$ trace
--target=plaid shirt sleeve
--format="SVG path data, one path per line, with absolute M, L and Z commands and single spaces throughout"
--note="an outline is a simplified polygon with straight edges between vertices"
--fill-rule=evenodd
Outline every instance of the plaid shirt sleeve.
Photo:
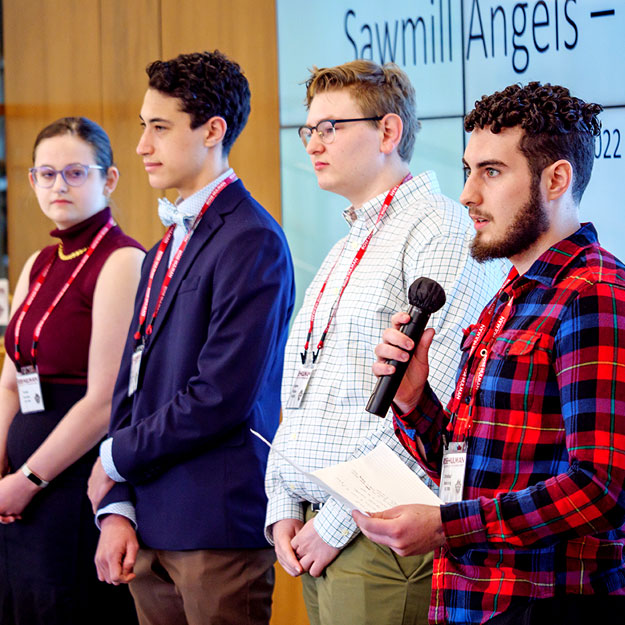
M 419 403 L 413 411 L 409 413 L 401 414 L 393 403 L 393 409 L 395 432 L 403 446 L 416 458 L 427 473 L 437 484 L 440 479 L 440 469 L 443 447 L 441 435 L 449 421 L 449 416 L 427 382 L 422 397 Z M 417 444 L 417 438 L 422 444 L 427 457 L 423 457 Z
M 268 495 L 268 502 L 266 515 L 265 532 L 265 537 L 270 544 L 274 545 L 273 534 L 273 524 L 281 520 L 288 519 L 295 519 L 303 522 L 305 517 L 304 507 L 302 500 L 284 488 L 280 482 L 280 475 L 277 470 L 271 470 L 276 463 L 275 454 L 270 451 L 268 462 L 268 469 L 266 475 L 265 488 Z
M 625 419 L 625 288 L 600 282 L 590 286 L 575 298 L 564 315 L 554 342 L 554 365 L 569 463 L 569 470 L 517 491 L 501 492 L 493 498 L 480 498 L 442 506 L 444 530 L 450 550 L 488 543 L 491 547 L 499 544 L 520 548 L 606 532 L 622 526 L 625 520 Z M 537 446 L 536 434 L 526 430 L 521 444 Z

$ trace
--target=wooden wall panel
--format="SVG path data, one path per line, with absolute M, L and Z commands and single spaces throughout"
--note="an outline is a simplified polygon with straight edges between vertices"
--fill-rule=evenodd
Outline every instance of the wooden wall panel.
M 85 115 L 99 121 L 101 114 L 102 90 L 100 66 L 100 24 L 98 0 L 22 0 L 18 2 L 5 1 L 3 5 L 4 32 L 7 172 L 9 278 L 13 286 L 26 258 L 34 251 L 49 242 L 47 234 L 53 227 L 41 212 L 28 183 L 27 170 L 32 165 L 31 152 L 35 136 L 47 124 L 64 115 Z
M 270 625 L 309 625 L 309 621 L 307 615 L 305 606 L 302 595 L 302 584 L 300 578 L 294 578 L 288 575 L 279 564 L 276 564 L 276 583 L 273 598 L 273 606 L 272 617 Z
M 227 3 L 203 0 L 4 0 L 5 88 L 7 141 L 9 270 L 12 287 L 27 256 L 49 241 L 50 222 L 42 215 L 26 179 L 35 135 L 44 125 L 63 115 L 86 115 L 101 124 L 110 135 L 121 178 L 114 196 L 117 218 L 127 232 L 149 247 L 161 236 L 162 229 L 156 217 L 156 198 L 161 193 L 151 189 L 135 148 L 140 132 L 138 117 L 147 82 L 145 67 L 151 60 L 171 58 L 179 53 L 218 48 L 241 64 L 252 90 L 252 112 L 247 126 L 232 151 L 230 161 L 255 197 L 279 220 L 281 213 L 280 191 L 279 116 L 275 4 L 273 0 L 232 0 Z M 278 565 L 272 625 L 307 625 L 300 580 L 289 577 Z
M 218 49 L 240 64 L 250 84 L 251 92 L 251 114 L 247 125 L 232 150 L 230 162 L 256 199 L 277 218 L 281 216 L 280 187 L 279 116 L 277 52 L 275 4 L 273 0 L 231 0 L 227 2 L 215 0 L 186 0 L 182 4 L 177 0 L 162 0 L 162 28 L 163 58 L 170 58 L 180 53 Z
M 115 214 L 124 230 L 141 241 L 147 247 L 152 246 L 163 234 L 164 230 L 157 217 L 157 199 L 163 192 L 151 188 L 140 157 L 135 153 L 141 130 L 139 115 L 148 80 L 145 71 L 146 64 L 161 57 L 160 15 L 160 0 L 104 0 L 102 4 L 102 64 L 103 126 L 109 133 L 114 150 L 116 162 L 121 173 L 118 188 L 114 195 L 116 209 Z

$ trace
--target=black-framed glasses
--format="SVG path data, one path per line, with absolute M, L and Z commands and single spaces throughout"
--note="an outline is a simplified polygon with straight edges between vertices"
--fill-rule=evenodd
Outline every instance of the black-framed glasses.
M 298 133 L 305 147 L 307 147 L 314 131 L 318 134 L 321 141 L 325 144 L 331 144 L 335 138 L 335 125 L 338 123 L 345 123 L 363 121 L 380 121 L 384 116 L 377 116 L 373 117 L 369 117 L 345 119 L 328 119 L 322 120 L 314 127 L 304 125 L 298 128 Z
M 30 172 L 36 185 L 42 188 L 51 188 L 55 183 L 57 175 L 61 175 L 66 184 L 73 187 L 78 187 L 84 184 L 87 179 L 90 169 L 99 169 L 103 171 L 104 167 L 97 165 L 86 165 L 78 163 L 73 163 L 66 166 L 61 170 L 57 170 L 49 166 L 34 167 L 29 169 Z

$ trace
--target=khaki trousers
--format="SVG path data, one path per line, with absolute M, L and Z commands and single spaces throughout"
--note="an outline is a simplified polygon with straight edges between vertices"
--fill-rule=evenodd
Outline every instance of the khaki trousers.
M 318 579 L 306 574 L 302 576 L 304 598 L 311 625 L 427 625 L 431 591 L 433 552 L 422 556 L 400 557 L 388 548 L 374 543 L 360 534 L 344 549 Z M 306 521 L 316 514 L 307 509 Z
M 269 549 L 171 551 L 144 549 L 139 550 L 135 567 L 136 578 L 129 585 L 135 602 L 140 625 L 268 625 L 271 614 L 271 597 L 273 593 L 275 552 Z

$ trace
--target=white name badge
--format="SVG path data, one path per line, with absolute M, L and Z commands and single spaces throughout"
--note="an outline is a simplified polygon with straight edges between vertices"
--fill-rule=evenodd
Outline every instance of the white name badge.
M 444 450 L 443 454 L 439 497 L 446 503 L 452 503 L 461 501 L 463 497 L 464 482 L 466 465 L 467 451 L 467 443 L 466 442 L 453 442 L 449 444 L 448 448 Z
M 16 373 L 20 408 L 22 413 L 32 413 L 44 411 L 44 405 L 41 388 L 39 375 L 36 366 L 24 366 Z
M 138 388 L 138 383 L 141 364 L 142 354 L 144 350 L 144 345 L 137 346 L 132 356 L 128 389 L 128 397 L 132 396 Z
M 313 367 L 309 365 L 303 365 L 299 369 L 290 391 L 289 397 L 287 401 L 286 408 L 293 409 L 298 409 L 300 406 L 311 376 L 313 371 Z

